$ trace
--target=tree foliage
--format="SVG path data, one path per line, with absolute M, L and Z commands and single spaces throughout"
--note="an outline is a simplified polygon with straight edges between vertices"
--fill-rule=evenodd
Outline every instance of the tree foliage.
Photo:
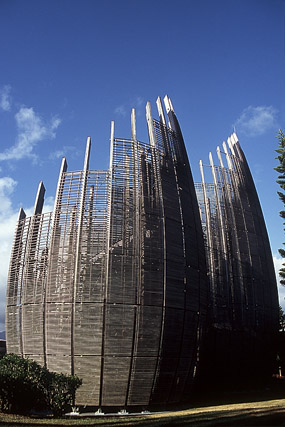
M 73 404 L 76 390 L 83 383 L 78 377 L 51 372 L 46 368 L 41 366 L 36 362 L 32 360 L 23 358 L 14 354 L 7 354 L 0 361 L 0 410 L 15 413 L 28 413 L 32 410 L 41 411 L 50 411 L 55 415 L 61 415 L 69 406 Z
M 285 330 L 285 314 L 281 306 L 279 304 L 279 331 L 284 332 Z
M 275 169 L 278 173 L 278 179 L 275 181 L 279 184 L 282 191 L 277 192 L 280 199 L 285 209 L 285 151 L 285 136 L 283 131 L 279 130 L 277 137 L 279 141 L 279 146 L 276 151 L 279 155 L 275 158 L 279 160 L 279 165 Z M 283 263 L 281 268 L 279 271 L 279 275 L 281 279 L 280 283 L 285 286 L 285 263 Z M 283 259 L 285 257 L 285 249 L 280 247 L 279 252 Z M 280 210 L 280 216 L 285 220 L 285 210 Z M 285 222 L 282 223 L 285 225 Z M 285 243 L 282 244 L 285 245 Z

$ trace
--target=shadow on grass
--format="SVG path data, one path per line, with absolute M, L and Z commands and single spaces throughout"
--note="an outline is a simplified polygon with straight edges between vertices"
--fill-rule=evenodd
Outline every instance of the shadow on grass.
M 217 426 L 285 426 L 285 408 L 267 409 L 260 411 L 251 410 L 243 409 L 245 410 L 223 411 L 216 411 L 212 413 L 201 413 L 197 415 L 175 416 L 177 417 L 162 418 L 158 420 L 151 420 L 151 423 L 147 422 L 140 422 L 136 425 L 140 427 L 154 426 L 157 427 L 180 426 L 197 426 L 201 427 L 212 426 L 216 427 Z
M 285 426 L 285 385 L 283 381 L 281 382 L 276 381 L 272 383 L 268 389 L 243 392 L 217 393 L 214 395 L 210 393 L 197 395 L 195 401 L 193 400 L 191 404 L 171 408 L 168 412 L 135 417 L 131 415 L 127 416 L 86 418 L 66 419 L 37 419 L 29 417 L 24 417 L 0 414 L 0 426 L 26 426 L 86 426 L 90 425 L 110 427 L 119 426 L 156 427 L 179 426 L 190 426 L 194 427 L 219 426 Z

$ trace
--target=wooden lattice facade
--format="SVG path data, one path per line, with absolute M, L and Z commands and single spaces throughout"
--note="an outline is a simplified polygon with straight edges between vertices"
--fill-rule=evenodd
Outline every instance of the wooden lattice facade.
M 161 99 L 157 101 L 159 121 L 153 119 L 149 102 L 146 109 L 149 143 L 137 141 L 134 109 L 131 118 L 131 140 L 115 138 L 113 122 L 111 128 L 110 168 L 106 171 L 89 171 L 90 138 L 88 138 L 83 171 L 68 172 L 65 158 L 62 162 L 53 212 L 42 214 L 44 187 L 40 184 L 33 216 L 28 218 L 20 211 L 12 252 L 8 281 L 6 321 L 8 351 L 32 358 L 47 366 L 51 370 L 78 375 L 84 381 L 76 396 L 76 404 L 103 407 L 122 407 L 179 402 L 188 397 L 196 375 L 202 334 L 207 308 L 208 287 L 204 239 L 195 189 L 181 132 L 170 99 L 165 97 L 164 102 L 169 122 L 167 126 Z
M 275 274 L 267 232 L 260 204 L 250 171 L 236 134 L 234 132 L 221 149 L 217 147 L 218 167 L 214 164 L 211 152 L 209 156 L 209 165 L 200 164 L 202 182 L 195 185 L 197 193 L 205 239 L 209 285 L 209 295 L 207 315 L 207 326 L 204 336 L 200 373 L 204 383 L 213 384 L 234 388 L 241 385 L 265 385 L 272 374 L 277 353 L 275 346 L 278 327 L 278 299 Z M 211 183 L 205 181 L 208 174 L 208 179 Z

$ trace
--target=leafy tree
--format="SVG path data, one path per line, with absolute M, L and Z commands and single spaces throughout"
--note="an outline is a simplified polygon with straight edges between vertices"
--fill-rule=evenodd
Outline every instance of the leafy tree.
M 0 410 L 16 413 L 29 413 L 32 409 L 40 411 L 52 411 L 54 415 L 61 415 L 68 406 L 73 404 L 76 390 L 83 382 L 77 377 L 51 372 L 46 368 L 41 366 L 36 362 L 32 360 L 23 358 L 14 354 L 7 354 L 0 361 Z
M 49 376 L 48 381 L 46 385 L 47 393 L 47 400 L 48 406 L 52 411 L 56 415 L 61 415 L 63 412 L 65 410 L 73 404 L 74 404 L 75 396 L 76 389 L 82 384 L 82 380 L 81 380 L 76 376 L 55 373 L 51 372 Z
M 285 314 L 281 306 L 279 304 L 279 331 L 280 331 L 284 332 L 285 330 Z
M 279 141 L 279 147 L 276 151 L 279 155 L 275 158 L 279 160 L 279 165 L 275 169 L 279 175 L 276 181 L 280 186 L 283 191 L 277 192 L 279 197 L 283 204 L 285 209 L 285 192 L 284 194 L 285 188 L 285 136 L 282 130 L 279 130 L 277 137 Z M 281 268 L 279 271 L 279 275 L 281 279 L 280 283 L 285 286 L 285 263 L 283 263 Z M 281 248 L 279 252 L 283 259 L 285 257 L 285 249 Z M 285 220 L 285 210 L 280 210 L 280 216 Z M 285 225 L 285 222 L 282 223 Z M 285 245 L 285 243 L 282 244 Z

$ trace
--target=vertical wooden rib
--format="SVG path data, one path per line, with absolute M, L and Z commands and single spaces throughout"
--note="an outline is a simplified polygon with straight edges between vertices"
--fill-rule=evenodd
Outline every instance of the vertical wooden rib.
M 75 323 L 76 297 L 77 287 L 79 279 L 80 252 L 81 244 L 81 238 L 83 225 L 84 215 L 84 209 L 86 197 L 87 185 L 88 177 L 89 163 L 91 144 L 91 139 L 92 138 L 88 137 L 86 145 L 86 149 L 84 163 L 81 185 L 81 192 L 79 204 L 79 210 L 77 230 L 75 259 L 74 274 L 73 297 L 72 302 L 71 325 L 71 374 L 74 375 L 74 335 Z
M 106 249 L 105 286 L 103 302 L 102 334 L 101 358 L 100 375 L 99 408 L 102 406 L 103 398 L 104 366 L 105 368 L 105 349 L 106 327 L 107 305 L 108 291 L 108 287 L 110 272 L 110 248 L 111 228 L 112 214 L 111 216 L 112 208 L 113 168 L 113 161 L 114 139 L 114 129 L 115 125 L 114 121 L 111 122 L 110 145 L 110 154 L 108 175 L 108 191 L 107 214 L 106 241 Z
M 43 301 L 43 330 L 44 352 L 44 365 L 47 366 L 47 341 L 49 333 L 48 329 L 47 318 L 47 296 L 51 285 L 54 279 L 53 270 L 52 272 L 53 263 L 53 253 L 57 246 L 57 237 L 60 218 L 61 210 L 61 203 L 62 199 L 64 182 L 65 178 L 65 174 L 67 170 L 67 162 L 65 157 L 63 157 L 62 160 L 59 174 L 55 198 L 53 213 L 52 225 L 51 234 L 51 239 L 48 257 L 48 263 L 47 280 L 46 285 L 44 290 Z M 54 260 L 56 262 L 58 260 Z

